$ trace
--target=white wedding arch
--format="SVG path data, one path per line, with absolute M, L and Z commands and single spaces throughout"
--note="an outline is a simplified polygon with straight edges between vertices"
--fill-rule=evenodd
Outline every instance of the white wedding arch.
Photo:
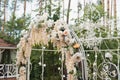
M 29 73 L 27 73 L 28 76 L 26 77 L 26 72 L 23 72 L 29 70 L 29 64 L 30 58 L 32 47 L 33 45 L 37 44 L 48 45 L 48 43 L 50 40 L 53 44 L 53 45 L 57 47 L 57 49 L 61 51 L 63 61 L 65 60 L 66 67 L 67 71 L 67 80 L 77 80 L 76 75 L 76 70 L 74 66 L 77 63 L 81 61 L 82 67 L 81 65 L 82 71 L 82 76 L 83 80 L 87 80 L 87 68 L 85 53 L 83 47 L 74 31 L 73 30 L 69 28 L 69 25 L 65 23 L 65 22 L 61 20 L 53 21 L 48 19 L 48 15 L 46 13 L 41 16 L 37 15 L 34 20 L 30 23 L 28 30 L 22 32 L 23 37 L 20 40 L 19 44 L 17 46 L 18 50 L 17 51 L 17 57 L 16 55 L 17 60 L 16 63 L 19 68 L 19 75 L 18 80 L 29 80 Z M 27 68 L 20 65 L 28 65 L 28 67 Z M 77 51 L 74 51 L 74 49 L 77 49 Z M 64 57 L 65 55 L 65 59 Z

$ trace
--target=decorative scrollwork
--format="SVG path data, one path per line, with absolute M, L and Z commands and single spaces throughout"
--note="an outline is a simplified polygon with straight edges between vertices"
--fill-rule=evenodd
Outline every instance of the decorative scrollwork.
M 0 64 L 0 78 L 9 77 L 16 77 L 16 65 L 10 64 Z
M 99 78 L 103 79 L 112 80 L 116 78 L 118 74 L 117 66 L 114 64 L 110 62 L 105 62 L 101 63 L 98 67 L 98 74 Z

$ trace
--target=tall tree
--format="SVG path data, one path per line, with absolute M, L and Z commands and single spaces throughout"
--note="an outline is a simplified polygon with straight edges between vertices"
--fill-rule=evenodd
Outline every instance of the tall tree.
M 86 4 L 86 0 L 84 0 L 84 7 L 85 9 Z M 84 9 L 84 14 L 85 14 L 85 10 Z
M 115 17 L 114 26 L 114 30 L 117 31 L 117 20 L 116 22 L 117 16 L 117 12 L 116 8 L 117 4 L 116 6 L 116 0 L 114 0 L 114 19 Z
M 24 12 L 23 15 L 25 19 L 26 13 L 26 1 L 28 0 L 24 0 Z
M 113 4 L 113 0 L 111 0 L 111 9 L 110 14 L 112 17 L 113 8 L 112 10 L 113 6 L 112 8 Z
M 116 6 L 116 0 L 114 0 L 114 16 L 116 20 L 117 15 L 117 11 L 116 8 L 117 4 Z
M 0 13 L 1 11 L 1 0 L 0 1 Z
M 84 6 L 85 8 L 86 1 L 87 0 L 84 0 Z
M 70 12 L 71 0 L 69 0 L 68 5 L 67 16 L 67 23 L 69 23 L 69 16 Z
M 23 13 L 24 18 L 26 16 L 26 12 L 27 2 L 33 1 L 31 0 L 17 0 L 24 3 L 22 4 L 24 5 L 23 8 L 24 12 Z
M 43 0 L 38 0 L 39 4 L 39 13 L 42 14 L 43 6 Z M 47 0 L 45 0 L 45 1 L 46 1 Z
M 110 0 L 107 0 L 107 15 L 109 19 L 110 15 L 110 13 L 109 15 L 110 9 Z
M 80 1 L 81 0 L 78 0 L 78 7 L 77 5 L 78 11 L 77 10 L 78 14 L 78 23 L 79 21 L 80 15 L 80 11 L 82 7 Z
M 4 16 L 4 22 L 1 29 L 3 33 L 4 31 L 4 30 L 6 19 L 6 6 L 7 0 L 4 0 L 4 6 L 3 10 Z
M 26 16 L 26 12 L 27 2 L 33 1 L 31 0 L 21 0 L 19 1 L 24 3 L 23 11 L 24 10 L 23 14 L 24 24 L 25 25 Z
M 103 10 L 105 9 L 104 0 L 101 0 L 102 4 Z M 103 16 L 103 24 L 105 24 L 105 16 Z
M 48 7 L 49 9 L 48 8 L 49 16 L 53 15 L 52 14 L 52 0 L 49 0 L 49 4 Z
M 16 11 L 17 5 L 17 0 L 14 0 L 14 9 L 13 14 L 14 16 Z
M 64 17 L 65 11 L 64 13 L 65 7 L 64 0 L 63 1 L 63 19 L 64 21 Z
M 1 16 L 2 16 L 1 5 L 1 0 L 0 1 L 0 30 L 1 28 L 2 24 L 1 26 L 2 23 Z

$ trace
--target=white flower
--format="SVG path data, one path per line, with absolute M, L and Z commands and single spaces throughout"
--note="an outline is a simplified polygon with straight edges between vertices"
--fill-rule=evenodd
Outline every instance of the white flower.
M 57 38 L 56 37 L 57 33 L 54 29 L 51 34 L 51 40 L 52 42 L 56 41 Z
M 81 61 L 82 55 L 82 54 L 78 52 L 74 54 L 71 58 L 72 59 L 74 63 L 79 62 Z
M 23 35 L 27 34 L 27 31 L 26 30 L 22 30 L 21 33 L 21 35 Z
M 55 23 L 54 29 L 57 31 L 61 30 L 59 29 L 63 27 L 65 28 L 65 31 L 68 27 L 66 23 L 62 20 L 57 20 Z
M 44 21 L 46 21 L 49 15 L 47 14 L 49 13 L 44 13 L 43 15 Z
M 105 53 L 105 58 L 109 58 L 111 61 L 113 57 L 111 53 L 110 52 L 106 52 L 108 53 Z
M 33 29 L 31 28 L 35 25 L 33 24 L 35 23 L 31 22 L 28 28 L 29 29 Z
M 20 74 L 18 80 L 26 80 L 26 69 L 23 65 L 22 68 L 21 66 L 19 72 Z
M 57 33 L 57 32 L 53 30 L 51 34 L 51 36 L 55 38 Z
M 29 36 L 29 34 L 24 34 L 23 38 L 24 37 L 26 40 Z
M 24 75 L 26 73 L 26 69 L 23 65 L 22 68 L 21 66 L 19 71 L 20 75 Z
M 45 22 L 48 28 L 49 27 L 53 27 L 51 26 L 55 23 L 54 22 L 53 20 L 49 20 Z
M 75 39 L 70 39 L 70 42 L 68 43 L 73 44 L 75 41 Z

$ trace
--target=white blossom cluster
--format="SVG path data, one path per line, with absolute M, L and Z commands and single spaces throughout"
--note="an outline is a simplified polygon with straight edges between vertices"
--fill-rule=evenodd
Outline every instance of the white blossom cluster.
M 66 56 L 65 62 L 68 75 L 67 76 L 67 80 L 76 80 L 76 76 L 75 76 L 77 72 L 76 73 L 76 68 L 74 66 L 76 65 L 74 64 L 80 62 L 82 57 L 82 53 L 77 52 L 73 55 L 71 57 L 71 52 L 70 51 L 66 51 L 65 57 Z
M 78 35 L 80 39 L 80 40 L 84 45 L 85 46 L 88 48 L 92 48 L 97 45 L 101 42 L 101 38 L 100 40 L 96 39 L 99 37 L 100 38 L 101 37 L 100 33 L 101 35 L 100 30 L 100 28 L 104 28 L 103 25 L 102 26 L 100 22 L 96 23 L 93 23 L 89 21 L 84 22 L 83 24 L 79 24 L 81 25 L 75 27 L 74 30 L 76 30 L 76 32 L 80 33 Z M 94 30 L 97 30 L 99 35 L 99 36 L 96 36 L 97 32 Z M 73 27 L 74 27 L 74 26 L 73 25 Z
M 95 22 L 89 21 L 84 21 L 84 22 L 79 24 L 78 26 L 74 26 L 72 27 L 77 33 L 80 39 L 84 45 L 85 46 L 89 48 L 93 48 L 95 45 L 99 45 L 99 42 L 100 44 L 102 39 L 100 38 L 107 38 L 115 36 L 114 35 L 115 28 L 114 30 L 115 21 L 117 21 L 117 23 L 115 24 L 119 25 L 119 22 L 120 20 L 110 19 L 106 21 L 103 21 L 103 19 L 98 20 L 100 21 L 93 23 Z M 118 31 L 120 30 L 118 26 L 116 26 L 117 28 L 117 32 L 119 36 L 120 34 Z M 97 36 L 95 35 L 98 34 Z M 97 33 L 96 31 L 97 29 Z
M 53 44 L 57 46 L 59 48 L 66 47 L 64 46 L 72 45 L 74 43 L 74 39 L 72 38 L 70 33 L 69 26 L 64 22 L 60 20 L 56 21 L 54 26 L 53 31 L 52 29 L 50 36 L 51 34 L 51 42 L 53 42 Z

